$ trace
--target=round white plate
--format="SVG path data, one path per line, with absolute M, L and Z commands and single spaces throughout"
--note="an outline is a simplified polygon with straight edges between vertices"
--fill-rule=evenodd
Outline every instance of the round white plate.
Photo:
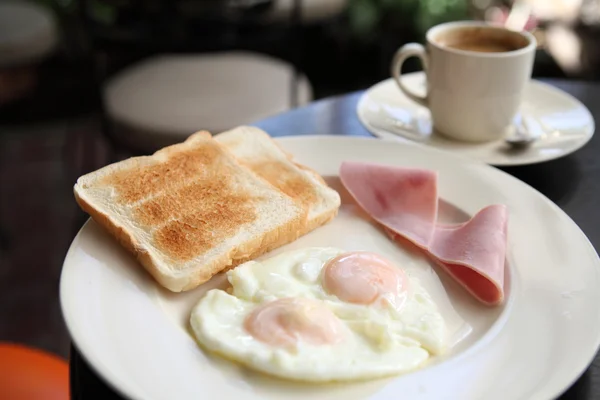
M 357 106 L 358 119 L 373 134 L 378 137 L 406 141 L 412 141 L 472 158 L 492 165 L 503 166 L 532 164 L 547 161 L 565 156 L 584 146 L 593 137 L 595 126 L 593 117 L 586 107 L 570 95 L 552 86 L 536 81 L 530 81 L 525 90 L 519 118 L 524 117 L 524 125 L 533 134 L 539 133 L 543 136 L 526 150 L 513 150 L 501 140 L 485 143 L 469 143 L 448 139 L 433 130 L 429 110 L 413 102 L 402 93 L 394 81 L 390 78 L 373 86 L 362 95 Z M 425 93 L 426 78 L 422 72 L 403 74 L 403 79 L 410 88 L 419 93 Z
M 379 252 L 421 279 L 454 327 L 469 334 L 443 358 L 434 359 L 427 368 L 402 376 L 360 383 L 325 385 L 296 384 L 265 377 L 202 351 L 191 336 L 188 321 L 192 307 L 207 289 L 224 284 L 222 275 L 204 285 L 188 293 L 174 294 L 161 289 L 126 251 L 94 222 L 88 222 L 77 235 L 66 257 L 61 278 L 61 305 L 71 335 L 77 347 L 100 375 L 118 390 L 133 399 L 213 398 L 236 399 L 433 399 L 549 399 L 566 389 L 590 363 L 600 342 L 600 261 L 593 247 L 575 223 L 555 205 L 529 186 L 498 170 L 477 162 L 421 146 L 392 141 L 363 138 L 317 136 L 279 139 L 280 144 L 301 162 L 317 170 L 341 193 L 342 203 L 339 214 L 333 221 L 273 253 L 309 246 L 335 246 L 351 250 L 367 250 Z M 366 219 L 342 188 L 337 177 L 339 165 L 345 160 L 367 161 L 439 170 L 439 192 L 442 199 L 441 218 L 447 222 L 464 220 L 486 205 L 504 202 L 510 209 L 507 273 L 508 283 L 506 304 L 496 308 L 483 307 L 420 254 L 391 242 L 381 230 Z

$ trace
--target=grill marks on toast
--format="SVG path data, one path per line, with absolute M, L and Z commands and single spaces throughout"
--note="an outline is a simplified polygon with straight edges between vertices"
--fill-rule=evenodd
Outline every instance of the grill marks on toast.
M 301 234 L 305 234 L 329 221 L 336 215 L 340 204 L 340 199 L 338 193 L 331 189 L 322 178 L 313 170 L 294 161 L 292 155 L 286 151 L 265 132 L 255 127 L 242 126 L 215 136 L 216 140 L 226 146 L 238 160 L 258 175 L 294 200 L 307 214 L 304 227 Z
M 254 209 L 248 202 L 235 204 L 224 202 L 215 202 L 206 208 L 170 222 L 156 231 L 152 236 L 158 248 L 171 258 L 180 261 L 188 261 L 207 251 L 228 237 L 233 236 L 242 225 L 252 222 L 257 218 Z M 218 230 L 210 228 L 218 225 Z
M 215 147 L 208 146 L 201 152 L 190 150 L 181 152 L 172 156 L 167 161 L 130 170 L 125 170 L 108 176 L 101 181 L 101 185 L 111 186 L 115 188 L 117 195 L 115 200 L 122 204 L 129 204 L 137 202 L 162 192 L 174 189 L 173 185 L 185 181 L 189 181 L 197 177 L 205 167 L 217 161 L 222 155 L 222 151 Z
M 305 210 L 309 210 L 312 205 L 318 200 L 314 185 L 305 177 L 297 173 L 285 163 L 278 161 L 264 161 L 260 162 L 248 163 L 248 167 L 284 193 L 299 202 Z
M 233 188 L 231 178 L 221 177 L 220 180 L 209 178 L 182 188 L 174 192 L 165 194 L 144 202 L 135 208 L 136 219 L 152 228 L 156 228 L 153 233 L 153 239 L 157 248 L 170 258 L 179 261 L 188 261 L 214 247 L 225 239 L 234 235 L 241 226 L 253 222 L 257 217 L 254 204 L 259 198 L 241 194 Z
M 141 203 L 135 207 L 133 211 L 136 221 L 141 225 L 145 227 L 159 226 L 170 220 L 180 218 L 186 215 L 192 214 L 200 208 L 211 208 L 219 203 L 227 204 L 232 207 L 236 207 L 252 200 L 252 198 L 246 195 L 242 195 L 231 189 L 232 180 L 220 176 L 218 180 L 213 178 L 200 179 L 194 183 L 180 187 L 179 189 L 159 195 Z
M 173 156 L 165 162 L 146 166 L 140 169 L 126 170 L 108 176 L 101 184 L 115 187 L 115 201 L 131 211 L 137 224 L 151 232 L 154 246 L 173 261 L 180 262 L 188 261 L 203 254 L 237 232 L 240 227 L 256 220 L 255 204 L 260 198 L 251 196 L 235 188 L 233 166 L 227 162 L 222 149 L 207 146 L 202 152 L 194 151 L 185 151 Z

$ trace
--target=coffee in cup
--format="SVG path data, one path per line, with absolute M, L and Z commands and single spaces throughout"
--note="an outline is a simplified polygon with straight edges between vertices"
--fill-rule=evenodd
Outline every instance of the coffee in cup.
M 440 46 L 458 50 L 467 51 L 489 53 L 499 53 L 515 51 L 526 47 L 529 43 L 526 37 L 519 35 L 514 35 L 505 31 L 505 29 L 490 29 L 487 27 L 474 26 L 472 27 L 460 27 L 439 33 L 432 39 Z
M 392 65 L 392 74 L 399 87 L 407 97 L 429 108 L 436 131 L 448 137 L 459 140 L 477 142 L 496 140 L 504 136 L 518 111 L 524 89 L 531 76 L 536 46 L 535 38 L 529 32 L 518 32 L 480 22 L 451 22 L 434 27 L 427 32 L 427 49 L 418 43 L 410 43 L 401 47 L 396 53 Z M 413 94 L 402 82 L 400 69 L 406 59 L 414 56 L 420 58 L 427 77 L 427 94 L 423 97 Z

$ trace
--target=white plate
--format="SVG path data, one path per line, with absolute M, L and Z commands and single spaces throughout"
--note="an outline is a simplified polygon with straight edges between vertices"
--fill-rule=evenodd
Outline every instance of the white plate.
M 447 139 L 433 130 L 429 111 L 406 97 L 391 78 L 373 86 L 362 95 L 357 106 L 358 118 L 367 129 L 377 137 L 419 142 L 424 145 L 446 150 L 493 165 L 504 166 L 532 164 L 547 161 L 565 156 L 584 146 L 593 136 L 595 127 L 593 117 L 586 107 L 570 95 L 552 86 L 536 81 L 531 81 L 526 87 L 520 114 L 527 117 L 527 127 L 534 134 L 539 132 L 543 137 L 525 150 L 512 150 L 501 140 L 485 143 L 474 144 Z M 402 75 L 406 84 L 417 93 L 425 93 L 425 75 L 421 72 Z
M 600 342 L 600 261 L 592 246 L 574 222 L 555 205 L 532 188 L 505 173 L 480 163 L 424 147 L 399 142 L 364 138 L 318 136 L 279 139 L 280 143 L 301 162 L 317 170 L 341 193 L 343 204 L 338 215 L 333 221 L 276 252 L 307 246 L 337 246 L 351 250 L 369 250 L 381 253 L 424 279 L 424 284 L 446 311 L 450 305 L 473 330 L 446 358 L 434 360 L 431 366 L 417 372 L 398 377 L 361 383 L 317 386 L 295 384 L 264 377 L 201 351 L 189 333 L 188 318 L 191 308 L 207 289 L 223 283 L 222 275 L 192 292 L 174 294 L 160 289 L 127 252 L 93 222 L 88 222 L 75 239 L 66 257 L 61 278 L 61 305 L 69 330 L 76 345 L 97 372 L 119 391 L 134 399 L 212 398 L 237 399 L 399 399 L 546 399 L 556 396 L 570 385 L 589 364 Z M 343 159 L 428 168 L 439 171 L 439 192 L 444 201 L 441 212 L 443 219 L 459 221 L 492 203 L 505 203 L 510 211 L 507 273 L 510 281 L 505 306 L 489 309 L 479 304 L 420 255 L 392 243 L 382 231 L 365 219 L 339 185 L 338 169 Z

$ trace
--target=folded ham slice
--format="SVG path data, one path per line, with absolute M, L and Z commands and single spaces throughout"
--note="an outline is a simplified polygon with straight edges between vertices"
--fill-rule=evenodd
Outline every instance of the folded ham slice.
M 376 221 L 384 227 L 392 239 L 404 238 L 426 251 L 431 258 L 478 300 L 487 305 L 497 305 L 503 302 L 504 267 L 506 250 L 508 213 L 505 205 L 492 205 L 483 209 L 467 222 L 456 225 L 445 225 L 437 224 L 438 205 L 437 184 L 437 173 L 428 170 L 394 167 L 368 163 L 344 162 L 340 170 L 340 177 L 343 184 L 358 204 Z

